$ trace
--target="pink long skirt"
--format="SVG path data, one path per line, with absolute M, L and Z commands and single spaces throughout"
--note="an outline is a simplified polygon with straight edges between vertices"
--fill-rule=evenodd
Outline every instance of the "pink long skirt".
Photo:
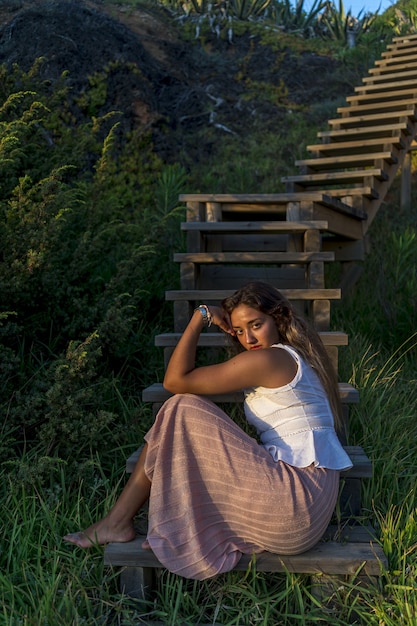
M 158 413 L 154 424 L 145 437 L 148 447 L 145 470 L 152 484 L 149 503 L 149 525 L 147 538 L 151 548 L 164 566 L 172 572 L 188 578 L 202 580 L 233 569 L 243 553 L 251 554 L 266 551 L 279 554 L 296 554 L 308 550 L 320 540 L 331 518 L 338 494 L 339 472 L 315 467 L 297 468 L 281 462 L 275 462 L 267 451 L 253 438 L 248 435 L 212 402 L 202 397 L 187 394 L 174 396 L 167 401 Z

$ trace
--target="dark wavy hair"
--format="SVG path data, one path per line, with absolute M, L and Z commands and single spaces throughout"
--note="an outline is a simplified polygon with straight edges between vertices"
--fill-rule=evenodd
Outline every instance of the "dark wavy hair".
M 272 285 L 262 282 L 250 282 L 239 289 L 232 295 L 222 301 L 222 308 L 230 315 L 236 307 L 243 304 L 270 316 L 274 319 L 278 331 L 280 343 L 292 346 L 316 372 L 327 394 L 334 417 L 336 430 L 341 434 L 343 430 L 343 416 L 338 386 L 337 374 L 324 345 L 319 335 L 312 325 L 299 315 L 289 301 Z M 243 349 L 237 337 L 232 337 L 233 344 L 238 351 Z

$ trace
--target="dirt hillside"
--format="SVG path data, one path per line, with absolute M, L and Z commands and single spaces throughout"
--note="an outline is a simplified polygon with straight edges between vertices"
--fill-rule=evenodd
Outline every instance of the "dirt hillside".
M 352 88 L 341 81 L 336 62 L 329 57 L 305 52 L 300 54 L 285 49 L 277 51 L 248 34 L 237 36 L 230 42 L 210 33 L 202 40 L 185 41 L 180 32 L 181 27 L 168 12 L 160 8 L 133 9 L 127 6 L 110 7 L 99 2 L 22 0 L 3 0 L 0 9 L 0 63 L 9 66 L 15 63 L 28 71 L 36 59 L 43 57 L 42 76 L 47 81 L 56 81 L 65 69 L 69 72 L 68 80 L 74 92 L 83 92 L 88 82 L 88 77 L 114 62 L 120 62 L 111 73 L 105 105 L 100 113 L 115 109 L 124 111 L 127 128 L 139 125 L 153 128 L 157 150 L 168 161 L 176 160 L 179 150 L 185 150 L 190 158 L 203 158 L 213 141 L 213 137 L 207 142 L 200 137 L 196 145 L 196 134 L 210 126 L 220 135 L 243 132 L 255 123 L 264 127 L 266 132 L 282 126 L 292 106 L 305 105 L 307 109 L 316 103 L 345 96 Z M 269 83 L 278 95 L 275 99 L 256 98 L 255 83 Z M 139 71 L 135 73 L 126 71 L 126 63 L 134 65 Z M 248 84 L 252 90 L 251 97 L 247 98 Z

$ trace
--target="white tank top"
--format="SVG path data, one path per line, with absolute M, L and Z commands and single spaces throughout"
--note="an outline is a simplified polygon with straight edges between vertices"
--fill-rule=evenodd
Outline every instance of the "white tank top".
M 286 385 L 276 388 L 257 387 L 245 390 L 245 414 L 248 422 L 256 428 L 262 444 L 277 462 L 281 460 L 295 467 L 306 467 L 313 463 L 317 467 L 339 470 L 346 469 L 352 466 L 352 462 L 340 443 L 334 428 L 334 421 L 327 395 L 317 375 L 311 366 L 303 360 L 293 348 L 283 344 L 273 345 L 290 353 L 297 363 L 298 368 L 294 379 Z

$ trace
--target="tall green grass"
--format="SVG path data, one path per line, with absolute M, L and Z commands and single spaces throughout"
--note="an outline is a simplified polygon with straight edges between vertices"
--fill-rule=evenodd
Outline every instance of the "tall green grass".
M 2 508 L 0 567 L 0 623 L 9 626 L 43 624 L 140 624 L 156 620 L 168 624 L 280 625 L 315 624 L 343 625 L 352 623 L 375 625 L 415 624 L 417 604 L 417 505 L 416 494 L 417 472 L 417 367 L 416 360 L 417 336 L 414 332 L 394 350 L 392 344 L 373 339 L 372 333 L 355 331 L 356 319 L 352 314 L 349 323 L 350 342 L 343 355 L 341 366 L 344 379 L 357 386 L 360 392 L 360 405 L 352 411 L 350 422 L 350 442 L 363 445 L 374 464 L 374 477 L 363 482 L 364 519 L 372 523 L 389 562 L 388 568 L 378 581 L 363 585 L 357 580 L 345 581 L 332 593 L 330 609 L 314 598 L 308 577 L 300 575 L 267 575 L 252 569 L 245 573 L 230 573 L 202 583 L 186 580 L 165 572 L 159 579 L 159 592 L 152 603 L 136 603 L 121 594 L 118 587 L 118 572 L 103 567 L 102 548 L 84 552 L 62 542 L 61 538 L 66 532 L 86 526 L 106 512 L 122 487 L 124 459 L 139 442 L 141 430 L 133 431 L 125 448 L 116 448 L 100 456 L 92 454 L 78 477 L 68 473 L 66 463 L 53 458 L 44 460 L 44 474 L 37 476 L 27 474 L 31 464 L 39 466 L 39 455 L 33 448 L 13 467 L 3 466 L 0 493 Z M 357 299 L 348 300 L 342 318 L 346 321 L 349 306 L 358 306 Z M 391 239 L 387 236 L 385 253 L 390 254 Z M 127 419 L 132 408 L 127 403 L 125 409 Z M 361 280 L 369 280 L 366 271 Z

